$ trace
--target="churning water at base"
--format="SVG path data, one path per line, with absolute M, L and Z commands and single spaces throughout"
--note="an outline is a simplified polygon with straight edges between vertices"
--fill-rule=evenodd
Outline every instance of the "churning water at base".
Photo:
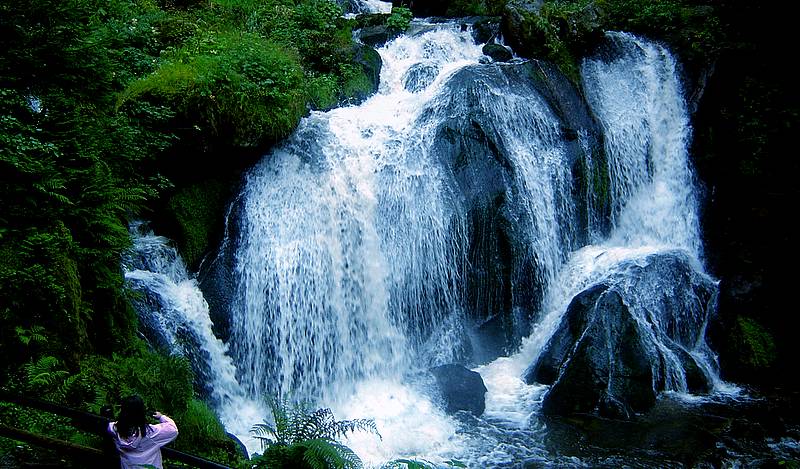
M 602 218 L 572 185 L 575 178 L 567 141 L 577 138 L 584 147 L 589 140 L 580 132 L 573 138 L 563 129 L 547 99 L 512 81 L 508 64 L 478 64 L 482 50 L 458 24 L 427 25 L 419 35 L 399 37 L 380 50 L 383 66 L 379 93 L 361 105 L 310 114 L 290 138 L 248 173 L 228 246 L 235 246 L 230 351 L 211 335 L 205 302 L 172 305 L 182 284 L 197 289 L 185 273 L 172 277 L 160 266 L 128 272 L 128 278 L 150 292 L 163 292 L 162 310 L 188 309 L 207 319 L 191 326 L 208 352 L 209 368 L 219 373 L 210 377 L 218 409 L 229 430 L 245 439 L 248 427 L 266 416 L 238 413 L 244 406 L 264 412 L 258 404 L 265 393 L 310 400 L 333 409 L 337 419 L 374 418 L 383 437 L 355 434 L 346 441 L 371 468 L 398 457 L 422 458 L 439 465 L 452 458 L 474 467 L 515 467 L 525 462 L 579 467 L 582 461 L 553 455 L 543 444 L 544 427 L 539 414 L 549 386 L 525 383 L 523 375 L 544 349 L 574 297 L 597 282 L 613 282 L 623 290 L 626 266 L 645 264 L 651 255 L 674 251 L 689 259 L 698 276 L 703 276 L 694 183 L 687 152 L 691 132 L 674 60 L 664 48 L 625 34 L 611 34 L 610 56 L 587 60 L 582 67 L 584 92 L 604 134 L 610 229 L 600 242 L 584 247 L 578 239 L 600 239 L 596 223 L 583 224 L 589 235 L 578 237 L 578 207 L 585 203 L 587 220 Z M 510 217 L 524 234 L 520 257 L 533 259 L 537 272 L 525 280 L 540 283 L 543 293 L 536 320 L 516 353 L 477 367 L 488 389 L 483 416 L 446 415 L 419 376 L 432 365 L 462 361 L 469 351 L 463 339 L 469 324 L 464 290 L 470 240 L 466 200 L 451 166 L 435 150 L 453 134 L 443 122 L 472 121 L 485 141 L 490 128 L 508 177 L 500 176 Z M 692 354 L 719 391 L 725 389 L 716 377 L 715 357 L 704 343 L 692 344 Z M 686 385 L 678 362 L 667 368 L 668 391 L 685 392 Z M 644 309 L 661 307 L 650 300 L 662 294 L 656 286 L 631 292 Z M 469 113 L 476 108 L 486 121 Z

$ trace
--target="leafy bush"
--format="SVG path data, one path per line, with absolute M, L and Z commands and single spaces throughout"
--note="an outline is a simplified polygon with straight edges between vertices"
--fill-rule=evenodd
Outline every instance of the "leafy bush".
M 180 434 L 174 445 L 176 449 L 195 454 L 199 454 L 206 458 L 233 466 L 241 463 L 243 458 L 239 453 L 235 443 L 229 438 L 217 416 L 204 402 L 193 398 L 189 403 L 185 411 L 174 415 Z
M 407 30 L 413 17 L 413 15 L 410 9 L 403 7 L 393 7 L 390 15 L 386 20 L 386 25 L 389 30 L 396 32 L 403 32 Z
M 120 97 L 119 105 L 143 98 L 175 108 L 187 125 L 194 129 L 197 137 L 206 141 L 210 137 L 228 141 L 237 146 L 252 146 L 287 135 L 305 112 L 302 68 L 296 55 L 272 42 L 250 33 L 210 33 L 193 40 L 170 57 L 152 74 L 131 84 Z

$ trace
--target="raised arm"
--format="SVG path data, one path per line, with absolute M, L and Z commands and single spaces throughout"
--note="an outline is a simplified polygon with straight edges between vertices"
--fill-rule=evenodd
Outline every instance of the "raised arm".
M 163 446 L 174 440 L 178 434 L 178 430 L 174 421 L 169 417 L 158 412 L 155 412 L 153 417 L 158 419 L 160 423 L 152 426 L 155 430 L 150 437 L 158 446 Z

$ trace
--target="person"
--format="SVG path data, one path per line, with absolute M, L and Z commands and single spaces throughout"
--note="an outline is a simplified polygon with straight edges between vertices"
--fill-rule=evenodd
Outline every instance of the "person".
M 140 396 L 133 396 L 126 398 L 122 403 L 118 420 L 109 422 L 107 432 L 111 435 L 120 457 L 120 468 L 125 469 L 148 467 L 163 468 L 161 452 L 160 448 L 177 438 L 178 432 L 176 424 L 171 418 L 158 412 L 152 414 L 160 423 L 153 425 L 147 423 L 144 404 Z

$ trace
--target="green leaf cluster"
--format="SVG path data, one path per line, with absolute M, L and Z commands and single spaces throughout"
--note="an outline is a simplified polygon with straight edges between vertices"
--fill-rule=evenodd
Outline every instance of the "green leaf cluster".
M 396 7 L 393 7 L 389 16 L 386 20 L 386 25 L 388 29 L 394 32 L 403 32 L 407 30 L 413 17 L 413 14 L 409 8 L 400 6 Z

